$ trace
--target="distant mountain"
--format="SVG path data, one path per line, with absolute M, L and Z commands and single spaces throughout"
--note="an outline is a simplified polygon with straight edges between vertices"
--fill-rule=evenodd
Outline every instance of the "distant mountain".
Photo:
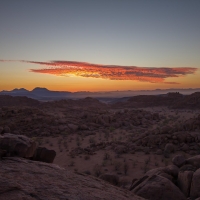
M 29 91 L 23 88 L 19 88 L 21 89 L 15 89 L 11 91 L 13 92 L 20 93 L 24 93 L 29 92 Z
M 5 95 L 18 96 L 24 96 L 38 100 L 48 101 L 51 100 L 56 100 L 69 98 L 69 94 L 70 96 L 71 92 L 65 92 L 55 91 L 51 91 L 45 88 L 36 87 L 31 91 L 29 91 L 23 88 L 19 89 L 15 89 L 10 91 L 5 91 L 5 90 L 0 92 L 0 95 L 7 94 Z
M 71 93 L 72 92 L 67 92 L 55 91 L 51 91 L 45 88 L 35 87 L 37 88 L 35 88 L 31 91 L 30 92 L 35 95 L 43 97 L 50 97 L 54 98 L 52 97 L 64 98 L 68 97 Z
M 47 90 L 49 89 L 37 87 L 35 88 L 30 92 L 35 93 L 47 93 L 51 91 Z
M 0 95 L 22 96 L 25 96 L 34 99 L 42 101 L 48 101 L 64 99 L 78 99 L 87 97 L 91 97 L 96 98 L 104 102 L 110 103 L 117 102 L 128 101 L 126 100 L 130 97 L 141 95 L 157 95 L 166 94 L 172 92 L 179 92 L 183 94 L 191 94 L 195 92 L 200 92 L 200 88 L 192 89 L 169 89 L 161 90 L 163 89 L 149 90 L 135 90 L 117 91 L 119 90 L 114 91 L 98 92 L 80 91 L 72 93 L 73 92 L 63 91 L 53 91 L 49 90 L 46 88 L 37 87 L 30 91 L 29 91 L 23 88 L 11 90 L 12 91 L 6 91 L 4 90 L 0 92 Z

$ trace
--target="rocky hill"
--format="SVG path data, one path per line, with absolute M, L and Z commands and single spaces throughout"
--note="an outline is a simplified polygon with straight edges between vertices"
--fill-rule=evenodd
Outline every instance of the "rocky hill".
M 20 106 L 39 106 L 41 103 L 38 101 L 24 96 L 20 97 L 21 96 L 13 97 L 9 95 L 0 95 L 0 107 L 5 106 L 17 106 L 15 105 Z
M 185 97 L 178 100 L 178 101 L 173 103 L 172 107 L 174 108 L 187 109 L 185 108 L 196 109 L 200 109 L 200 92 L 197 92 L 193 93 L 194 94 L 183 96 Z
M 171 108 L 180 109 L 191 109 L 200 108 L 200 92 L 196 92 L 190 95 L 183 95 L 179 93 L 169 93 L 162 95 L 141 95 L 128 98 L 128 100 L 126 101 L 114 103 L 112 106 L 114 108 L 134 108 L 151 107 L 166 106 Z

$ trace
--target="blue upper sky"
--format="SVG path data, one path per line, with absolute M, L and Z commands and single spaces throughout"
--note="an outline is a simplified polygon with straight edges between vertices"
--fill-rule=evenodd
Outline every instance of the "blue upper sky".
M 21 0 L 4 0 L 0 2 L 0 25 L 1 29 L 0 38 L 0 51 L 1 59 L 21 59 L 41 61 L 52 60 L 67 60 L 84 61 L 96 63 L 147 66 L 190 66 L 199 67 L 200 61 L 200 0 L 99 0 L 37 0 L 33 1 Z

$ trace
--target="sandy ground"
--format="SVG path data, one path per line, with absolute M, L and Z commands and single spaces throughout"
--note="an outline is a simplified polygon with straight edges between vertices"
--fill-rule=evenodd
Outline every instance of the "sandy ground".
M 49 137 L 38 138 L 41 146 L 45 146 L 49 149 L 54 149 L 57 154 L 54 163 L 59 165 L 67 169 L 85 173 L 90 174 L 95 176 L 101 173 L 117 174 L 127 187 L 133 178 L 138 178 L 142 176 L 145 172 L 153 168 L 166 166 L 170 164 L 172 157 L 177 154 L 183 154 L 187 157 L 183 152 L 178 152 L 171 154 L 169 158 L 166 158 L 162 155 L 152 154 L 154 153 L 146 154 L 143 152 L 139 152 L 123 154 L 118 155 L 112 150 L 108 148 L 106 149 L 96 151 L 93 155 L 86 155 L 82 154 L 74 157 L 69 154 L 70 151 L 79 146 L 86 149 L 90 144 L 91 138 L 97 142 L 106 141 L 104 137 L 104 133 L 99 131 L 93 135 L 88 136 L 78 135 L 77 133 L 71 134 L 67 136 Z M 168 122 L 166 123 L 172 123 L 179 122 L 183 120 L 189 119 L 198 115 L 200 111 L 196 110 L 172 110 L 165 107 L 155 107 L 153 108 L 144 108 L 144 110 L 150 111 L 154 113 L 158 113 L 164 115 L 165 117 L 161 123 L 161 124 L 154 124 L 154 128 L 160 126 L 167 118 Z M 128 137 L 128 135 L 135 133 L 127 132 L 123 130 L 114 130 L 107 141 L 111 141 L 115 139 L 122 140 Z

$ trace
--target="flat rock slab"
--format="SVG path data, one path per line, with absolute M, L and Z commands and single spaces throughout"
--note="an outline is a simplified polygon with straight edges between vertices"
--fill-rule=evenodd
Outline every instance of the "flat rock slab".
M 76 174 L 67 170 L 61 168 L 55 164 L 51 164 L 28 160 L 20 158 L 9 157 L 4 159 L 0 161 L 0 199 L 19 200 L 25 199 L 28 200 L 53 200 L 57 199 L 62 200 L 98 200 L 102 199 L 109 200 L 123 200 L 127 199 L 138 200 L 143 200 L 143 198 L 135 195 L 129 191 L 113 186 L 100 179 L 84 174 Z

